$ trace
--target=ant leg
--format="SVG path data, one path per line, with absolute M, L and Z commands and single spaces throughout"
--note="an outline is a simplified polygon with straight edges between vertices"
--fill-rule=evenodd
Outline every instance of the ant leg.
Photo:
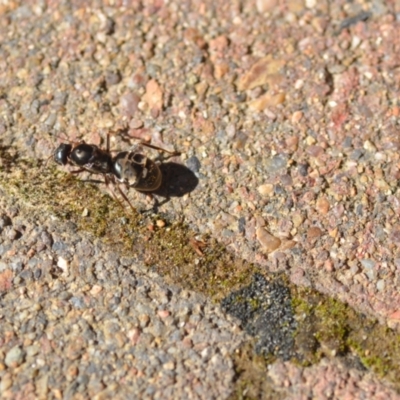
M 40 168 L 40 172 L 42 172 L 46 167 L 47 169 L 48 164 L 50 160 L 50 159 L 54 158 L 54 155 L 53 154 L 49 156 L 41 166 Z
M 109 179 L 111 179 L 111 181 L 117 188 L 119 192 L 123 198 L 129 205 L 133 212 L 136 213 L 137 211 L 135 207 L 133 206 L 128 198 L 119 186 L 119 184 L 115 182 L 115 180 L 109 177 L 105 176 L 105 182 L 108 188 L 109 186 L 110 188 L 110 190 L 113 196 L 117 201 L 122 208 L 125 209 L 125 208 L 120 201 L 113 190 L 111 188 L 109 185 L 110 181 Z
M 81 168 L 83 169 L 73 170 L 75 171 L 70 171 L 71 174 L 77 174 L 81 173 L 85 171 L 85 169 Z
M 180 152 L 172 151 L 156 146 L 149 144 L 145 142 L 140 142 L 139 144 L 156 150 L 170 154 L 172 156 L 177 156 L 181 154 Z
M 105 182 L 106 186 L 109 190 L 111 194 L 111 195 L 114 199 L 119 205 L 124 211 L 125 209 L 125 208 L 121 202 L 118 198 L 115 193 L 110 186 L 110 182 L 106 175 L 105 178 Z
M 145 142 L 141 142 L 140 141 L 139 146 L 145 146 L 152 149 L 157 150 L 160 152 L 158 156 L 154 158 L 154 161 L 161 162 L 161 163 L 166 160 L 174 156 L 178 156 L 182 153 L 174 151 L 170 151 L 166 149 L 156 146 L 149 144 Z M 168 153 L 169 154 L 168 156 L 164 156 L 163 152 L 164 153 Z
M 153 145 L 145 141 L 141 138 L 135 137 L 130 137 L 133 139 L 139 140 L 139 143 L 136 144 L 132 146 L 129 150 L 129 151 L 133 151 L 137 149 L 140 151 L 140 146 L 145 146 L 152 149 L 157 150 L 161 152 L 167 153 L 171 155 L 172 156 L 177 156 L 181 154 L 180 152 L 172 151 L 162 148 L 158 146 Z
M 118 153 L 124 151 L 120 149 L 117 149 L 111 150 L 110 138 L 113 134 L 114 136 L 119 132 L 110 131 L 112 132 L 108 132 L 106 138 L 106 152 L 111 153 Z
M 107 133 L 106 140 L 106 151 L 109 152 L 110 152 L 110 135 L 111 134 Z
M 129 205 L 133 212 L 135 213 L 137 212 L 136 208 L 132 205 L 130 201 L 126 195 L 119 186 L 120 185 L 116 184 L 118 190 L 121 195 L 124 199 Z

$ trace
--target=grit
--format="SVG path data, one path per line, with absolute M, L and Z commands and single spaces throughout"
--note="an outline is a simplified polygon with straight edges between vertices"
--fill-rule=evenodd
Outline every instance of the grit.
M 400 112 L 399 25 L 400 7 L 398 2 L 368 1 L 259 0 L 249 1 L 48 1 L 26 2 L 10 0 L 0 3 L 0 143 L 2 157 L 10 148 L 23 159 L 40 161 L 43 167 L 60 142 L 83 140 L 103 147 L 107 132 L 111 134 L 111 149 L 127 149 L 137 138 L 182 154 L 169 160 L 163 167 L 171 186 L 155 194 L 159 210 L 170 220 L 182 219 L 194 233 L 212 236 L 236 257 L 256 264 L 264 274 L 283 273 L 294 284 L 315 289 L 345 303 L 399 333 L 400 326 L 399 123 Z M 219 305 L 200 294 L 167 283 L 134 254 L 128 257 L 90 233 L 40 207 L 31 208 L 17 191 L 12 195 L 5 188 L 5 163 L 2 159 L 0 262 L 1 317 L 0 358 L 1 397 L 14 399 L 45 398 L 227 398 L 235 394 L 238 370 L 234 358 L 256 333 L 262 317 L 245 325 L 230 308 L 235 295 L 252 292 L 252 286 L 235 292 Z M 260 280 L 258 284 L 275 295 L 285 311 L 285 333 L 280 326 L 278 359 L 269 365 L 267 374 L 274 398 L 400 398 L 388 383 L 369 372 L 327 358 L 309 367 L 292 365 L 288 348 L 295 325 L 289 312 L 285 292 Z M 153 200 L 131 189 L 128 197 L 140 212 L 146 211 Z M 271 344 L 258 342 L 258 352 L 269 351 Z M 94 199 L 87 211 L 97 206 Z

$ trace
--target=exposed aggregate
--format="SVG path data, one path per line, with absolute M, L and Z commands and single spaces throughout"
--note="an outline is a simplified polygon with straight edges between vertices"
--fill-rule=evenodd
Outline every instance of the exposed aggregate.
M 232 2 L 220 6 L 209 1 L 199 8 L 190 2 L 104 6 L 87 7 L 79 2 L 19 6 L 16 2 L 2 7 L 6 23 L 0 28 L 1 50 L 0 76 L 2 96 L 0 103 L 4 144 L 19 144 L 21 153 L 41 159 L 47 158 L 61 140 L 82 138 L 91 143 L 98 143 L 109 130 L 127 129 L 129 136 L 153 139 L 153 144 L 179 149 L 184 155 L 178 159 L 196 171 L 199 181 L 194 191 L 164 205 L 164 210 L 174 217 L 182 217 L 200 232 L 211 232 L 240 256 L 263 265 L 270 271 L 286 271 L 294 283 L 315 286 L 396 327 L 400 318 L 398 232 L 399 201 L 397 184 L 399 167 L 397 122 L 398 116 L 397 22 L 391 8 L 383 5 L 339 2 L 315 2 L 305 8 L 302 2 L 292 1 L 283 10 L 269 6 L 266 14 L 260 13 L 260 4 Z M 131 193 L 134 202 L 141 208 L 148 208 L 148 199 L 137 193 Z M 118 136 L 111 143 L 117 149 L 129 145 Z M 347 19 L 361 14 L 361 21 Z
M 246 337 L 237 325 L 201 295 L 165 285 L 157 275 L 137 266 L 137 261 L 115 254 L 99 241 L 77 231 L 68 223 L 46 221 L 33 215 L 15 215 L 18 210 L 1 205 L 2 224 L 0 243 L 1 260 L 0 284 L 3 294 L 1 299 L 0 350 L 0 390 L 2 399 L 59 398 L 116 398 L 131 398 L 140 394 L 140 398 L 227 398 L 232 391 L 235 372 L 231 356 Z
M 272 272 L 285 272 L 295 284 L 310 286 L 342 300 L 397 330 L 400 325 L 399 126 L 399 7 L 396 2 L 366 1 L 289 1 L 259 0 L 246 2 L 134 1 L 7 2 L 0 5 L 0 146 L 15 146 L 22 156 L 46 160 L 60 141 L 82 139 L 99 144 L 107 132 L 121 130 L 127 135 L 151 140 L 154 145 L 181 150 L 182 156 L 170 160 L 184 164 L 199 181 L 191 181 L 190 192 L 179 190 L 160 209 L 172 218 L 183 218 L 195 231 L 213 235 L 239 257 L 252 261 Z M 234 373 L 230 356 L 245 337 L 232 321 L 226 321 L 221 310 L 195 294 L 164 286 L 160 279 L 139 268 L 140 262 L 121 258 L 96 239 L 54 220 L 27 221 L 8 207 L 0 220 L 0 288 L 2 292 L 2 392 L 10 398 L 89 396 L 119 392 L 122 399 L 139 392 L 144 396 L 166 398 L 186 389 L 187 396 L 228 396 L 231 392 Z M 133 191 L 128 195 L 139 209 L 149 209 L 149 199 Z M 111 140 L 115 150 L 132 145 L 119 134 Z M 313 366 L 322 376 L 328 376 L 329 368 Z M 377 395 L 380 388 L 364 392 Z

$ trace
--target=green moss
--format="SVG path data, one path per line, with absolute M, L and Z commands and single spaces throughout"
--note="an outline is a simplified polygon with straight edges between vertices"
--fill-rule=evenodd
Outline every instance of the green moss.
M 335 354 L 342 354 L 346 349 L 346 340 L 348 332 L 348 325 L 346 320 L 347 312 L 345 305 L 334 299 L 330 298 L 326 298 L 315 307 L 315 318 L 317 319 L 320 328 L 316 334 L 316 338 L 319 342 L 324 344 L 326 348 L 331 350 Z
M 51 163 L 46 167 L 33 160 L 20 159 L 12 149 L 0 148 L 0 154 L 2 162 L 0 173 L 1 185 L 8 193 L 23 201 L 26 205 L 35 207 L 42 212 L 50 213 L 64 220 L 72 221 L 79 230 L 87 231 L 103 240 L 125 255 L 139 255 L 150 268 L 162 275 L 169 282 L 204 293 L 217 301 L 232 290 L 249 281 L 256 269 L 253 265 L 234 258 L 225 248 L 210 237 L 204 237 L 203 241 L 205 246 L 200 248 L 192 238 L 196 235 L 182 221 L 168 223 L 162 228 L 157 227 L 155 220 L 160 219 L 167 220 L 163 216 L 155 215 L 149 216 L 119 206 L 117 202 L 109 196 L 101 193 L 98 185 L 89 184 L 81 181 L 74 175 L 66 173 L 63 169 Z
M 297 360 L 302 365 L 309 365 L 319 361 L 321 357 L 330 357 L 338 355 L 345 356 L 352 354 L 358 356 L 362 364 L 384 378 L 392 382 L 399 391 L 400 385 L 396 377 L 400 375 L 400 335 L 396 332 L 372 319 L 368 318 L 340 301 L 330 298 L 311 290 L 293 287 L 292 292 L 293 299 L 292 303 L 296 311 L 298 323 L 298 328 L 296 334 L 296 345 L 299 356 Z
M 251 299 L 249 303 L 253 310 L 255 310 L 259 309 L 260 305 L 260 303 L 259 299 Z
M 397 388 L 400 389 L 400 384 L 397 379 L 400 374 L 400 336 L 393 330 L 385 326 L 381 325 L 377 322 L 364 317 L 360 319 L 360 326 L 356 329 L 352 329 L 349 334 L 347 343 L 350 349 L 358 355 L 365 366 L 381 376 L 383 376 L 395 383 Z

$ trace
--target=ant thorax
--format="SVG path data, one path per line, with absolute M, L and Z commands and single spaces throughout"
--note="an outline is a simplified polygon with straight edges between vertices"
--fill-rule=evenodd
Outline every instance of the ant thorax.
M 94 145 L 90 145 L 85 143 L 81 143 L 74 148 L 73 149 L 70 156 L 71 161 L 74 165 L 82 167 L 89 171 L 89 172 L 103 174 L 110 173 L 112 166 L 112 159 L 110 155 L 107 151 L 104 151 Z

